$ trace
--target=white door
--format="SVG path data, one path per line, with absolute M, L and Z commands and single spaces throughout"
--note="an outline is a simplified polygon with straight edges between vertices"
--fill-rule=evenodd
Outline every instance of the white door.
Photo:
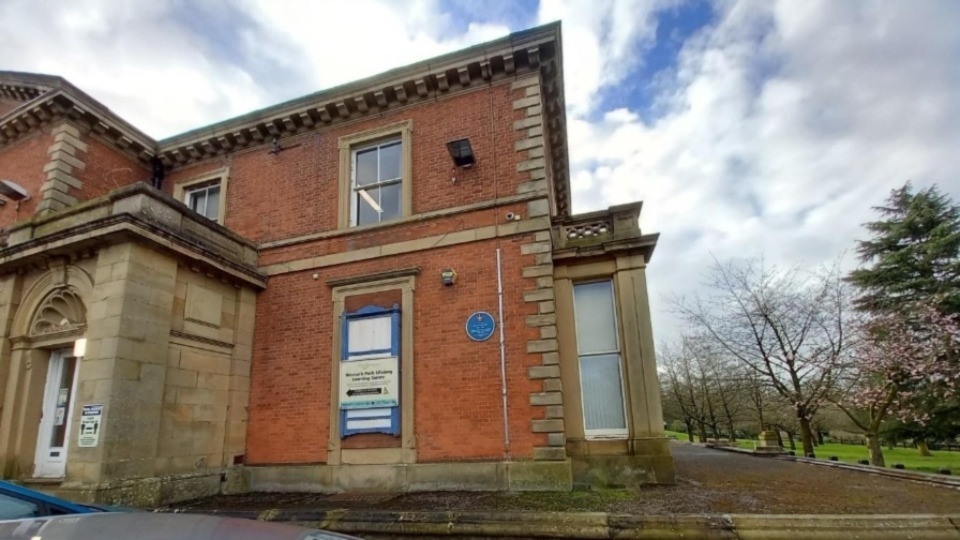
M 77 358 L 70 356 L 71 350 L 52 351 L 49 364 L 43 404 L 43 408 L 38 435 L 34 477 L 59 478 L 65 475 L 70 423 L 70 412 L 72 408 L 77 367 Z

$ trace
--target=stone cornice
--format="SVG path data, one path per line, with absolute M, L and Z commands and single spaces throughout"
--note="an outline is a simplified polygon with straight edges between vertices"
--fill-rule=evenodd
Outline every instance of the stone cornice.
M 188 265 L 232 282 L 241 282 L 263 289 L 267 278 L 257 268 L 257 251 L 254 245 L 219 225 L 196 215 L 181 204 L 145 184 L 139 183 L 115 191 L 107 195 L 65 210 L 18 223 L 11 227 L 7 245 L 0 250 L 0 274 L 47 265 L 51 257 L 82 258 L 96 252 L 105 242 L 133 240 L 154 245 L 187 261 Z
M 325 127 L 379 115 L 388 110 L 424 103 L 446 96 L 532 73 L 539 73 L 541 82 L 545 135 L 549 139 L 550 168 L 559 217 L 569 215 L 569 180 L 563 88 L 561 32 L 559 22 L 511 34 L 503 38 L 302 97 L 158 141 L 151 139 L 62 78 L 0 71 L 0 84 L 12 94 L 29 100 L 0 119 L 0 148 L 45 125 L 67 117 L 96 132 L 125 152 L 147 163 L 157 156 L 168 166 L 182 166 L 244 149 L 270 144 L 273 140 L 321 129 Z
M 33 94 L 32 98 L 23 100 L 23 104 L 0 118 L 0 147 L 13 142 L 37 129 L 49 126 L 65 119 L 69 119 L 105 138 L 120 150 L 146 163 L 156 154 L 157 144 L 154 140 L 114 113 L 108 108 L 63 78 L 56 76 L 0 71 L 0 88 L 6 88 L 8 94 L 18 94 L 26 98 Z
M 625 253 L 641 253 L 648 263 L 659 239 L 659 233 L 643 235 L 638 225 L 643 202 L 634 202 L 621 205 L 613 206 L 607 209 L 556 219 L 553 224 L 553 255 L 555 263 L 560 264 L 567 260 Z

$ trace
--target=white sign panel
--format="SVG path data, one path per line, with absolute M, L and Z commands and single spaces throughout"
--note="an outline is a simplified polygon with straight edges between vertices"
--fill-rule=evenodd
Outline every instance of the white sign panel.
M 102 410 L 103 406 L 99 404 L 94 405 L 83 405 L 81 419 L 79 428 L 78 447 L 94 447 L 98 445 L 101 427 Z
M 358 409 L 380 407 L 391 407 L 399 405 L 399 373 L 397 356 L 383 358 L 340 362 L 340 409 Z

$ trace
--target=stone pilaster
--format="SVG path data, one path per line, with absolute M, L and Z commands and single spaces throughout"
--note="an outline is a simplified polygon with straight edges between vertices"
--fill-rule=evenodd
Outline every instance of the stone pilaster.
M 526 325 L 539 331 L 537 338 L 527 342 L 527 352 L 540 355 L 541 364 L 529 368 L 528 375 L 530 379 L 543 381 L 541 391 L 530 395 L 530 404 L 536 407 L 543 407 L 543 417 L 531 421 L 533 433 L 547 433 L 547 446 L 534 448 L 534 460 L 566 460 L 564 416 L 555 307 L 555 296 L 553 284 L 552 241 L 549 230 L 535 233 L 534 242 L 520 246 L 523 255 L 535 255 L 535 263 L 522 269 L 523 276 L 537 284 L 535 288 L 524 293 L 524 302 L 537 305 L 536 314 L 526 316 Z
M 104 407 L 101 438 L 96 448 L 76 447 L 76 436 L 71 438 L 71 460 L 67 480 L 84 484 L 100 482 L 101 489 L 110 489 L 113 482 L 136 478 L 148 478 L 154 475 L 160 430 L 177 264 L 174 259 L 134 242 L 106 247 L 99 252 L 92 300 L 88 310 L 87 352 L 80 366 L 77 398 L 81 405 L 101 403 Z M 123 493 L 115 493 L 106 498 L 127 503 L 154 504 L 159 495 L 148 491 L 156 488 L 156 484 L 145 485 Z
M 82 142 L 79 130 L 72 124 L 64 122 L 53 129 L 54 143 L 48 150 L 50 160 L 44 168 L 46 179 L 40 190 L 41 199 L 37 207 L 37 213 L 41 215 L 57 211 L 77 204 L 78 198 L 70 194 L 71 189 L 79 190 L 82 186 L 82 182 L 75 175 L 76 171 L 81 171 L 86 167 L 83 157 L 88 149 L 86 143 Z
M 540 78 L 537 74 L 514 81 L 511 85 L 515 98 L 513 105 L 514 110 L 523 110 L 523 117 L 514 121 L 513 129 L 522 135 L 515 143 L 515 151 L 522 154 L 517 166 L 517 172 L 525 177 L 525 181 L 518 186 L 518 193 L 525 193 L 548 190 L 543 130 L 543 120 L 541 100 Z M 530 217 L 549 214 L 547 199 L 530 201 L 532 207 L 527 210 Z

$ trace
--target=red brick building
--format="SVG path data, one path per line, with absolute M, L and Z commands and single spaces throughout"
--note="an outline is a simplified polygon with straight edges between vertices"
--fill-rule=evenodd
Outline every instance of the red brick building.
M 644 271 L 657 240 L 638 229 L 639 202 L 583 215 L 570 215 L 560 25 L 546 25 L 155 142 L 62 78 L 0 71 L 0 189 L 8 199 L 0 211 L 7 242 L 0 252 L 0 405 L 0 474 L 87 498 L 155 503 L 222 491 L 267 490 L 570 489 L 574 482 L 622 485 L 673 481 L 673 468 L 663 431 Z

